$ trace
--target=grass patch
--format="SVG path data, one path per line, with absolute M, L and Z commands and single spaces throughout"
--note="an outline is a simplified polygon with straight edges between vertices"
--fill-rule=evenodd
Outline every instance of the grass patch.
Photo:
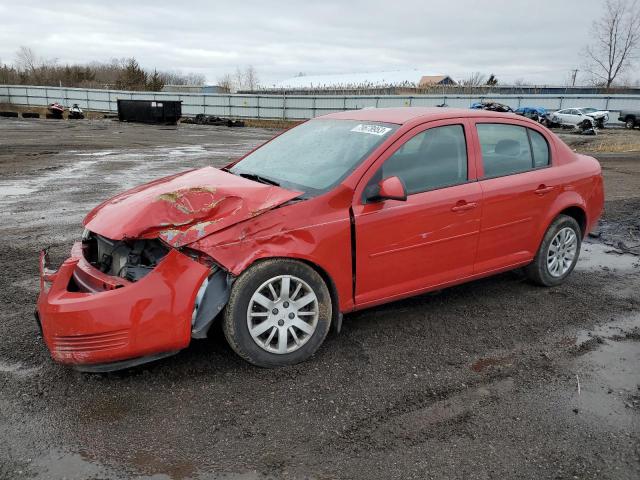
M 304 121 L 296 121 L 276 119 L 277 120 L 261 119 L 243 119 L 247 127 L 261 128 L 282 129 L 288 129 L 300 124 Z
M 585 150 L 601 153 L 619 153 L 636 152 L 640 152 L 640 143 L 625 143 L 603 142 L 599 142 L 592 145 L 586 145 Z

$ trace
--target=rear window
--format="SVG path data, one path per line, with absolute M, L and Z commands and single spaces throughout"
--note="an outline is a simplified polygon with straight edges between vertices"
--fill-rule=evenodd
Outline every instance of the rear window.
M 548 143 L 542 135 L 534 130 L 519 126 L 503 124 L 477 124 L 477 130 L 481 146 L 485 177 L 489 178 L 509 175 L 524 172 L 549 165 L 550 157 Z
M 534 168 L 538 168 L 543 167 L 549 165 L 549 161 L 550 157 L 549 152 L 549 147 L 547 142 L 541 134 L 531 129 L 527 129 L 530 137 L 534 161 Z

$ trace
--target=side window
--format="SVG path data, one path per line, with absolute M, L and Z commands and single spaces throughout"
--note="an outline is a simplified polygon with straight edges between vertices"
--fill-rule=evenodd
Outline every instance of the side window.
M 529 132 L 534 162 L 534 168 L 538 168 L 543 167 L 549 165 L 550 161 L 549 146 L 545 138 L 541 134 L 534 130 L 530 129 L 529 128 Z
M 432 128 L 418 134 L 409 140 L 389 158 L 384 163 L 382 169 L 382 178 L 397 176 L 404 182 L 408 194 L 412 194 L 458 184 L 463 183 L 467 180 L 467 154 L 464 130 L 460 124 Z
M 485 177 L 497 177 L 526 171 L 531 169 L 533 164 L 530 146 L 526 128 L 514 125 L 500 124 L 477 124 L 477 129 L 481 146 Z

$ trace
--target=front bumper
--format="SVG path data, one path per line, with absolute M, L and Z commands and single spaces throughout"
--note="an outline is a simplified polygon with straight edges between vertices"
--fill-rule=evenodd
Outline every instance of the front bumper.
M 48 270 L 46 253 L 42 251 L 40 262 L 40 292 L 37 304 L 37 312 L 44 339 L 53 359 L 64 364 L 95 366 L 102 364 L 115 364 L 124 360 L 142 360 L 147 357 L 154 358 L 185 348 L 189 344 L 191 336 L 191 323 L 196 295 L 200 286 L 209 273 L 209 268 L 172 249 L 150 273 L 140 280 L 134 283 L 106 276 L 86 261 L 82 253 L 82 243 L 75 243 L 70 256 L 57 271 Z M 93 286 L 91 292 L 81 291 L 76 287 L 79 279 Z

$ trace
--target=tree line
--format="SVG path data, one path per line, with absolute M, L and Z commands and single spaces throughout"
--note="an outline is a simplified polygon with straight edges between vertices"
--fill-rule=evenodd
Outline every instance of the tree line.
M 34 85 L 91 88 L 112 88 L 125 90 L 146 91 L 160 91 L 166 85 L 204 85 L 206 80 L 203 74 L 150 70 L 142 68 L 135 58 L 112 59 L 108 62 L 93 62 L 86 64 L 60 64 L 57 60 L 41 58 L 29 47 L 21 46 L 17 51 L 14 63 L 11 65 L 0 63 L 0 84 Z

